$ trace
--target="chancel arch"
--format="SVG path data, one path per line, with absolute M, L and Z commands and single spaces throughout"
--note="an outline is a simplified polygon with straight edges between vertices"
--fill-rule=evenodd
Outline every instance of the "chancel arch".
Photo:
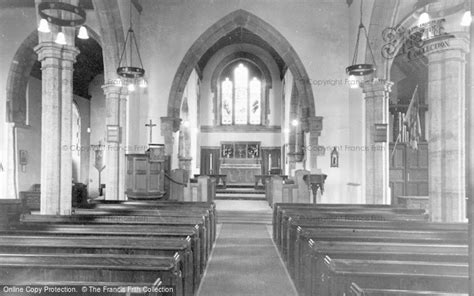
M 295 81 L 301 81 L 297 84 L 302 94 L 301 99 L 306 101 L 310 109 L 310 113 L 314 115 L 315 111 L 313 94 L 311 86 L 301 82 L 310 80 L 303 65 L 296 52 L 284 36 L 269 24 L 256 16 L 244 10 L 237 10 L 224 17 L 213 25 L 201 35 L 186 53 L 174 77 L 168 100 L 168 117 L 179 117 L 180 108 L 182 97 L 182 93 L 187 82 L 189 76 L 193 69 L 198 66 L 202 58 L 209 58 L 216 49 L 215 44 L 220 42 L 224 46 L 232 43 L 232 39 L 227 37 L 238 34 L 250 32 L 253 37 L 260 39 L 258 42 L 273 49 L 276 59 L 288 67 L 295 77 Z

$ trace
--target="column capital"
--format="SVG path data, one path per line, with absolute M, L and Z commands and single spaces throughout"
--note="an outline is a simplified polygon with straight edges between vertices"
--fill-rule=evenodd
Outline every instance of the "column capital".
M 161 117 L 161 131 L 163 136 L 168 132 L 173 131 L 171 132 L 176 132 L 179 130 L 182 119 L 181 118 L 173 117 Z
M 367 98 L 376 96 L 376 93 L 380 93 L 381 97 L 382 96 L 387 92 L 391 92 L 391 87 L 393 86 L 393 82 L 383 79 L 374 78 L 373 80 L 365 81 L 361 83 L 361 86 L 363 90 L 363 93 L 366 94 L 366 99 Z M 367 95 L 371 93 L 375 95 Z
M 103 85 L 102 84 L 102 88 L 107 99 L 108 98 L 116 98 L 118 99 L 123 97 L 123 98 L 129 93 L 124 88 L 116 84 L 112 83 L 107 83 Z
M 470 43 L 468 38 L 459 37 L 440 40 L 428 40 L 423 48 L 423 53 L 428 59 L 428 63 L 438 63 L 444 61 L 448 59 L 456 59 L 466 63 L 466 55 L 469 51 Z
M 309 132 L 312 133 L 319 133 L 322 131 L 323 127 L 323 117 L 321 116 L 310 116 L 312 117 L 308 117 L 309 128 Z
M 67 61 L 74 63 L 76 62 L 76 57 L 80 52 L 78 48 L 74 46 L 64 45 L 59 45 L 54 42 L 42 42 L 37 45 L 34 49 L 38 56 L 38 60 L 41 62 L 48 58 L 50 58 Z

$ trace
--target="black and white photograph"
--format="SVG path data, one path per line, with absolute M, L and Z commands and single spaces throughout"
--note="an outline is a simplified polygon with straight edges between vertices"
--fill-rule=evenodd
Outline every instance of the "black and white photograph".
M 0 295 L 13 296 L 385 296 L 474 296 L 474 0 L 0 0 Z

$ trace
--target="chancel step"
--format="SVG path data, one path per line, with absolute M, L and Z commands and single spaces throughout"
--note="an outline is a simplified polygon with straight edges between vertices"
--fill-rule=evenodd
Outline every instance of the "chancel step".
M 272 224 L 272 213 L 253 212 L 231 211 L 218 211 L 217 223 L 235 223 L 258 224 Z

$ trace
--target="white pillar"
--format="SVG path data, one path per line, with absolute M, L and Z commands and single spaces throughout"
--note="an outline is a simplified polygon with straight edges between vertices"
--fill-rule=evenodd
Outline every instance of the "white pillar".
M 429 62 L 428 69 L 428 105 L 429 125 L 428 142 L 429 164 L 429 189 L 431 220 L 438 222 L 458 222 L 465 221 L 465 201 L 466 195 L 465 180 L 465 74 L 466 54 L 469 44 L 467 39 L 457 38 L 448 40 L 449 46 L 435 49 L 426 54 Z
M 125 141 L 126 113 L 126 96 L 121 87 L 111 83 L 102 86 L 104 91 L 106 103 L 106 131 L 105 164 L 106 166 L 104 170 L 105 174 L 105 182 L 106 186 L 105 197 L 106 200 L 125 200 L 125 173 L 124 169 L 126 164 L 125 157 L 126 150 L 124 145 Z
M 376 124 L 388 124 L 389 112 L 388 103 L 389 105 L 389 94 L 393 83 L 384 80 L 374 79 L 374 80 L 363 83 L 363 91 L 365 95 L 366 115 L 365 119 L 366 127 L 366 139 L 365 143 L 369 150 L 366 154 L 366 178 L 365 182 L 366 188 L 366 204 L 390 204 L 389 189 L 389 164 L 388 131 L 384 142 L 375 142 L 376 130 Z
M 73 64 L 79 52 L 76 47 L 67 45 L 63 46 L 49 41 L 39 43 L 35 49 L 42 66 L 42 121 L 41 164 L 41 213 L 52 215 L 69 215 L 71 211 L 72 167 L 71 142 L 72 116 L 72 82 Z

